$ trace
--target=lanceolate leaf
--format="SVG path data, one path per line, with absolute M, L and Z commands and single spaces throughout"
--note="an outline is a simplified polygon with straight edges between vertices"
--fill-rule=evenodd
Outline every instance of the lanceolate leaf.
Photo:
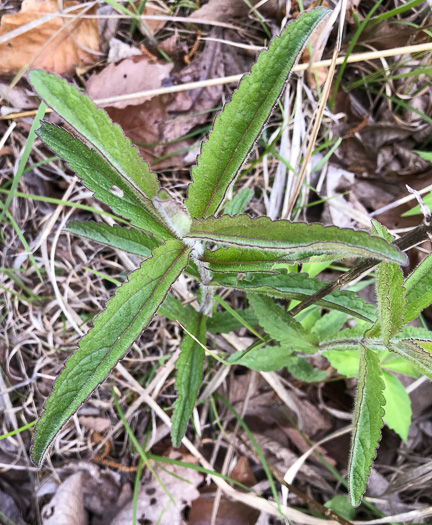
M 214 217 L 193 221 L 188 237 L 196 239 L 212 241 L 217 243 L 247 248 L 274 250 L 278 252 L 295 253 L 298 258 L 303 252 L 304 256 L 320 255 L 328 253 L 336 254 L 340 257 L 372 257 L 383 260 L 387 260 L 405 264 L 407 260 L 406 255 L 397 248 L 380 237 L 372 236 L 365 232 L 333 227 L 326 227 L 319 224 L 295 223 L 285 220 L 273 221 L 266 217 L 252 218 L 247 215 L 242 215 L 231 217 L 226 215 L 218 218 Z
M 189 186 L 188 197 L 186 204 L 192 217 L 207 217 L 218 211 L 229 187 L 234 181 L 283 90 L 293 67 L 313 30 L 322 22 L 329 12 L 322 7 L 304 13 L 297 19 L 288 24 L 282 34 L 271 42 L 269 49 L 262 52 L 253 67 L 250 74 L 244 76 L 231 100 L 217 117 L 208 139 L 203 145 L 197 164 L 192 170 L 193 184 Z
M 384 383 L 381 377 L 378 358 L 374 352 L 366 348 L 362 348 L 359 355 L 359 365 L 358 386 L 353 419 L 353 428 L 349 466 L 349 489 L 351 504 L 356 507 L 360 505 L 362 496 L 366 488 L 367 481 L 380 439 L 383 420 L 385 399 L 383 395 Z
M 404 323 L 405 303 L 405 289 L 403 285 L 404 280 L 402 271 L 397 263 L 392 263 L 384 262 L 379 264 L 377 268 L 376 287 L 377 296 L 379 311 L 379 320 L 380 330 L 384 343 L 388 343 L 390 339 L 396 335 Z M 391 243 L 392 237 L 387 231 L 386 228 L 376 221 L 373 221 L 373 231 Z M 378 327 L 373 327 L 368 335 L 371 336 L 379 331 Z
M 173 239 L 173 234 L 168 231 L 160 218 L 154 213 L 148 212 L 137 193 L 135 188 L 130 186 L 125 179 L 114 170 L 108 162 L 98 155 L 95 151 L 88 148 L 79 140 L 63 129 L 43 121 L 36 133 L 54 152 L 66 161 L 71 170 L 75 171 L 85 185 L 93 192 L 95 197 L 110 206 L 114 212 L 131 221 L 133 225 L 151 232 L 161 240 Z M 121 197 L 110 191 L 114 186 L 124 193 Z
M 187 424 L 193 409 L 202 378 L 203 361 L 205 357 L 205 353 L 203 349 L 190 335 L 187 334 L 181 346 L 181 353 L 176 365 L 177 369 L 176 388 L 178 397 L 174 405 L 174 412 L 172 418 L 172 425 L 171 432 L 172 442 L 174 447 L 179 447 L 186 430 Z M 188 331 L 198 339 L 201 343 L 205 343 L 206 325 L 205 321 L 206 317 L 200 314 L 188 326 Z
M 257 318 L 260 325 L 266 332 L 269 336 L 278 341 L 284 346 L 292 349 L 296 351 L 311 352 L 316 352 L 316 347 L 307 340 L 305 331 L 300 323 L 299 323 L 270 298 L 264 295 L 249 293 L 248 298 L 249 302 Z
M 65 368 L 55 382 L 53 392 L 45 404 L 45 409 L 37 425 L 32 447 L 32 459 L 40 466 L 49 445 L 61 428 L 85 400 L 110 373 L 120 359 L 124 357 L 133 342 L 147 326 L 163 301 L 173 283 L 187 265 L 190 250 L 177 240 L 172 240 L 154 250 L 152 257 L 143 262 L 139 269 L 130 274 L 129 280 L 118 288 L 113 298 L 107 303 L 106 308 L 95 320 L 93 328 L 81 339 L 79 347 L 66 363 Z
M 66 231 L 92 240 L 96 242 L 140 256 L 147 258 L 151 256 L 152 250 L 160 244 L 157 240 L 146 235 L 142 232 L 135 230 L 131 230 L 115 225 L 111 227 L 103 223 L 72 221 L 67 226 Z
M 151 200 L 160 188 L 155 174 L 150 171 L 148 163 L 142 160 L 137 150 L 124 135 L 120 127 L 112 123 L 106 112 L 101 109 L 97 109 L 95 104 L 86 96 L 80 93 L 73 85 L 69 84 L 56 75 L 48 73 L 43 70 L 34 69 L 29 72 L 29 80 L 40 97 L 72 127 L 73 127 L 88 144 L 95 148 L 98 152 L 112 167 L 116 171 L 140 194 L 142 202 L 151 207 Z
M 404 317 L 406 323 L 416 318 L 421 311 L 432 303 L 432 253 L 426 257 L 414 271 L 409 275 L 404 284 L 406 291 L 406 311 Z
M 259 293 L 281 298 L 298 300 L 300 301 L 310 296 L 315 292 L 328 283 L 313 278 L 309 278 L 307 274 L 283 274 L 275 275 L 259 273 L 246 274 L 245 279 L 239 279 L 238 274 L 226 274 L 220 273 L 213 276 L 212 284 L 216 286 L 223 286 L 240 290 Z M 367 321 L 374 322 L 377 317 L 376 307 L 366 302 L 353 292 L 345 291 L 338 291 L 327 295 L 325 298 L 317 303 L 318 305 L 344 312 L 353 316 Z
M 403 285 L 403 274 L 398 264 L 382 262 L 378 265 L 377 270 L 376 287 L 382 338 L 384 342 L 388 343 L 390 339 L 396 335 L 404 324 L 405 302 L 405 289 Z
M 429 341 L 417 339 L 403 339 L 388 345 L 389 350 L 402 356 L 414 365 L 415 369 L 416 368 L 430 379 L 432 380 L 432 342 L 430 339 Z

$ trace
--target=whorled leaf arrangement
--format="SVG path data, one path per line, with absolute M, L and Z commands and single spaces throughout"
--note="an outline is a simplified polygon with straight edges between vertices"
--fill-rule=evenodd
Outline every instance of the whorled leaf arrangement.
M 41 464 L 54 437 L 77 409 L 105 379 L 159 310 L 174 319 L 182 319 L 181 307 L 166 294 L 183 271 L 202 282 L 200 313 L 189 307 L 184 319 L 188 333 L 181 346 L 176 385 L 178 395 L 172 418 L 172 441 L 178 447 L 185 432 L 201 382 L 204 353 L 198 341 L 205 343 L 206 328 L 211 329 L 212 290 L 219 286 L 246 291 L 258 321 L 282 346 L 272 348 L 268 356 L 290 365 L 291 372 L 302 378 L 313 372 L 293 351 L 312 352 L 321 344 L 318 335 L 308 334 L 296 320 L 274 303 L 268 296 L 301 300 L 311 296 L 325 284 L 304 274 L 289 274 L 286 269 L 294 262 L 305 262 L 315 255 L 336 259 L 347 257 L 371 257 L 394 269 L 407 262 L 405 254 L 384 238 L 359 231 L 239 215 L 220 215 L 227 194 L 283 91 L 292 69 L 312 33 L 330 14 L 326 8 L 316 8 L 305 12 L 284 29 L 259 56 L 250 73 L 244 76 L 231 100 L 218 116 L 193 169 L 187 199 L 182 203 L 160 186 L 157 178 L 116 124 L 112 124 L 107 114 L 74 87 L 56 76 L 41 70 L 31 70 L 29 79 L 38 95 L 73 129 L 76 136 L 47 122 L 42 122 L 38 135 L 81 179 L 97 198 L 108 205 L 130 227 L 108 226 L 91 222 L 70 222 L 68 231 L 143 257 L 144 261 L 117 290 L 85 336 L 59 376 L 37 424 L 32 447 L 32 457 L 37 466 Z M 373 331 L 385 333 L 384 343 L 391 352 L 397 352 L 432 374 L 428 341 L 412 338 L 397 339 L 403 312 L 388 316 L 392 296 L 386 295 L 389 284 L 383 282 L 379 316 L 374 308 L 352 292 L 333 292 L 317 303 L 336 311 L 337 324 L 342 314 L 348 314 L 377 327 Z M 357 432 L 354 437 L 351 470 L 353 502 L 359 502 L 376 445 L 376 427 L 368 450 L 361 450 L 363 422 L 367 419 L 371 396 L 382 391 L 373 355 L 375 339 L 365 342 L 364 336 L 354 341 L 363 348 L 360 391 L 362 396 L 356 405 Z M 412 320 L 427 300 L 418 293 L 418 282 L 412 277 L 406 281 L 406 310 Z M 243 362 L 253 368 L 254 353 L 233 357 L 232 362 Z M 347 345 L 337 341 L 323 346 L 322 350 Z M 266 367 L 261 353 L 255 368 Z M 369 423 L 379 427 L 381 417 Z M 315 373 L 314 380 L 322 380 L 322 373 Z M 428 274 L 429 265 L 418 271 Z M 274 363 L 269 363 L 266 369 L 274 369 Z

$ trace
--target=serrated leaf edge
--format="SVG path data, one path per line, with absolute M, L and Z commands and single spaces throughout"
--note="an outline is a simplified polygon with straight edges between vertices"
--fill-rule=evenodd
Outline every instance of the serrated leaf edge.
M 354 424 L 355 412 L 353 415 L 353 426 L 350 453 L 348 465 L 348 482 L 351 504 L 356 508 L 360 506 L 363 495 L 366 491 L 370 473 L 377 455 L 379 445 L 382 439 L 382 429 L 384 425 L 384 419 L 385 411 L 384 407 L 385 403 L 384 391 L 385 385 L 380 375 L 381 387 L 381 398 L 380 402 L 381 408 L 381 423 L 379 429 L 379 437 L 377 440 L 375 447 L 375 454 L 373 458 L 371 458 L 366 477 L 366 481 L 364 489 L 359 498 L 359 502 L 356 504 L 353 499 L 353 496 L 351 492 L 351 474 L 353 457 L 354 453 L 353 446 L 357 433 L 357 429 Z M 366 378 L 368 362 L 366 357 L 365 361 L 366 365 L 365 377 Z M 366 353 L 367 356 L 367 348 L 365 345 L 361 345 Z M 362 402 L 364 399 L 364 388 L 362 394 Z M 356 400 L 358 395 L 358 390 L 356 394 Z
M 89 189 L 85 183 L 83 178 L 72 168 L 70 167 L 69 162 L 44 142 L 37 132 L 40 130 L 35 130 L 35 134 L 40 138 L 46 147 L 65 163 L 66 167 L 71 170 L 82 184 L 87 188 L 96 200 L 106 205 L 111 209 L 111 207 L 100 198 L 96 197 L 95 192 Z M 150 210 L 144 206 L 143 202 L 136 198 L 137 200 L 134 199 L 134 203 L 153 218 L 159 225 L 163 227 L 172 238 L 174 238 L 172 232 L 168 230 L 165 223 L 153 207 Z M 98 155 L 100 154 L 97 150 L 92 150 L 79 136 L 75 136 L 66 129 L 51 123 L 46 120 L 41 120 L 41 123 L 46 123 L 68 133 L 73 139 L 78 140 L 86 147 Z M 152 236 L 157 238 L 153 231 L 147 230 L 134 225 L 130 222 L 129 218 L 121 218 L 128 221 L 128 225 L 138 230 L 144 231 Z M 113 167 L 105 157 L 101 156 L 111 167 L 115 171 L 118 173 L 115 167 Z M 119 174 L 126 183 L 131 187 L 127 179 L 124 178 L 122 174 Z M 113 213 L 116 215 L 122 216 L 115 212 Z M 133 197 L 136 197 L 135 193 Z
M 276 35 L 271 39 L 266 48 L 259 53 L 249 72 L 245 73 L 241 78 L 239 82 L 236 90 L 230 100 L 228 100 L 214 118 L 211 129 L 207 137 L 201 142 L 200 151 L 197 157 L 196 162 L 191 168 L 191 174 L 192 182 L 188 185 L 187 194 L 185 201 L 186 207 L 189 197 L 189 190 L 194 182 L 193 177 L 193 172 L 194 168 L 198 167 L 200 156 L 201 158 L 204 145 L 210 140 L 211 133 L 213 133 L 217 118 L 224 112 L 226 108 L 231 102 L 237 91 L 244 79 L 252 74 L 252 70 L 261 55 L 267 52 L 273 42 L 280 39 L 284 30 L 291 24 L 295 22 L 304 14 L 300 13 L 298 16 L 289 20 L 282 30 L 279 35 Z M 270 118 L 282 95 L 291 76 L 293 69 L 298 62 L 306 45 L 308 40 L 306 40 L 293 63 L 289 73 L 286 78 L 284 85 L 279 94 L 274 104 L 270 110 L 268 116 L 261 129 L 262 130 Z M 235 182 L 241 170 L 249 155 L 259 138 L 260 134 L 253 142 L 237 171 L 227 186 L 220 202 L 214 213 L 218 213 L 224 202 L 226 194 Z M 201 217 L 204 217 L 218 189 L 215 189 L 212 194 Z M 314 27 L 314 31 L 327 19 L 331 11 L 327 10 L 328 11 Z M 323 6 L 319 6 L 307 10 L 306 12 L 310 12 L 314 10 L 323 10 Z
M 36 467 L 41 467 L 55 438 L 61 430 L 79 410 L 79 409 L 110 376 L 112 372 L 119 362 L 126 357 L 134 343 L 131 344 L 129 348 L 111 369 L 111 370 L 102 382 L 98 384 L 80 404 L 76 411 L 64 421 L 62 425 L 49 440 L 42 452 L 38 462 L 35 461 L 33 457 L 34 443 L 36 436 L 39 423 L 46 411 L 45 407 L 55 390 L 55 385 L 60 375 L 66 368 L 69 360 L 78 348 L 82 338 L 86 336 L 89 331 L 94 328 L 94 324 L 96 320 L 106 309 L 107 303 L 116 296 L 116 294 L 121 287 L 130 282 L 130 277 L 141 269 L 141 266 L 129 273 L 126 280 L 114 290 L 111 296 L 105 301 L 101 310 L 89 323 L 90 327 L 88 331 L 81 338 L 75 351 L 70 354 L 66 360 L 61 370 L 54 381 L 50 392 L 44 402 L 31 438 L 30 455 L 31 460 Z M 140 335 L 147 329 L 172 287 L 175 281 L 170 286 L 146 327 L 142 331 Z M 165 273 L 166 274 L 184 254 L 191 249 L 185 246 L 176 259 Z M 149 261 L 147 258 L 141 265 Z
M 125 139 L 129 143 L 129 147 L 135 150 L 139 159 L 141 160 L 143 164 L 147 166 L 149 173 L 155 176 L 156 187 L 158 191 L 160 188 L 160 184 L 156 173 L 151 170 L 149 163 L 142 158 L 137 147 L 133 145 L 130 139 L 126 137 L 122 128 L 118 123 L 114 123 L 106 111 L 102 108 L 98 108 L 94 101 L 88 96 L 83 93 L 80 93 L 72 83 L 66 81 L 58 73 L 49 72 L 42 68 L 32 68 L 27 74 L 27 79 L 41 100 L 43 100 L 48 107 L 52 108 L 52 105 L 40 95 L 31 80 L 31 71 L 39 71 L 56 77 L 63 82 L 74 88 L 77 92 L 77 95 L 85 97 L 93 104 L 96 111 L 104 114 L 113 127 L 118 128 Z M 91 145 L 97 150 L 98 154 L 104 158 L 104 160 L 110 164 L 114 170 L 118 171 L 118 168 L 114 167 L 111 162 L 87 137 L 83 136 L 67 118 L 63 115 L 59 114 L 60 118 L 66 122 L 72 127 L 79 136 L 84 145 L 88 146 L 89 143 Z M 131 179 L 129 183 L 144 196 L 145 199 L 151 203 L 151 197 L 147 196 L 141 188 Z
M 251 217 L 248 213 L 236 215 L 230 218 L 237 219 L 243 217 L 248 217 L 251 221 L 251 226 L 259 222 L 264 223 L 264 226 L 282 223 L 284 224 L 310 226 L 318 226 L 327 230 L 346 232 L 354 232 L 365 237 L 377 239 L 387 244 L 387 246 L 394 249 L 403 256 L 400 260 L 386 258 L 388 261 L 406 264 L 408 262 L 408 258 L 406 254 L 400 250 L 393 244 L 379 236 L 371 234 L 365 231 L 348 228 L 342 228 L 331 225 L 326 226 L 319 223 L 295 222 L 285 219 L 278 219 L 274 220 L 268 217 L 263 216 L 259 217 Z M 202 240 L 207 240 L 218 243 L 243 248 L 259 249 L 261 247 L 254 244 L 241 244 L 230 241 L 221 240 L 217 237 L 218 233 L 213 233 L 213 238 L 211 233 L 207 232 L 203 232 L 201 237 L 194 235 L 194 225 L 207 222 L 209 219 L 216 220 L 226 216 L 224 214 L 220 217 L 213 215 L 209 217 L 197 219 L 193 219 L 191 230 L 184 238 L 188 238 Z M 299 251 L 299 247 L 286 248 L 276 247 L 269 247 L 265 246 L 265 251 Z M 341 245 L 352 246 L 342 241 L 335 240 L 333 241 L 318 241 L 307 244 L 301 245 L 301 248 L 306 248 L 320 242 L 333 242 Z M 354 245 L 354 247 L 367 251 L 372 254 L 375 254 L 377 259 L 382 254 L 367 248 L 359 247 Z M 245 238 L 246 242 L 249 239 Z

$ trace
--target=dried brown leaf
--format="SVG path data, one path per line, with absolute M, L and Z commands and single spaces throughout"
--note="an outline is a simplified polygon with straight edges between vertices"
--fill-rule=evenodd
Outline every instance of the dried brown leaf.
M 76 473 L 65 480 L 59 487 L 51 502 L 43 507 L 41 514 L 43 525 L 85 525 L 87 522 L 83 501 L 82 481 L 82 477 L 81 473 Z
M 110 104 L 106 109 L 113 121 L 119 123 L 129 138 L 138 145 L 143 156 L 153 165 L 160 169 L 165 167 L 178 166 L 183 163 L 184 151 L 193 145 L 193 139 L 180 139 L 193 128 L 201 125 L 209 119 L 209 110 L 218 106 L 222 91 L 222 86 L 211 86 L 195 90 L 176 93 L 155 97 L 151 100 L 126 101 Z M 209 40 L 200 56 L 178 73 L 170 77 L 172 64 L 152 62 L 145 57 L 136 57 L 127 59 L 117 65 L 111 64 L 102 72 L 90 78 L 87 87 L 87 91 L 91 98 L 96 99 L 157 88 L 174 83 L 179 84 L 223 76 L 224 70 L 220 59 L 221 43 Z M 162 161 L 154 162 L 161 157 L 165 157 Z
M 167 464 L 162 467 L 156 467 L 155 471 L 176 504 L 174 506 L 161 485 L 150 473 L 142 482 L 137 499 L 137 523 L 158 523 L 162 525 L 183 525 L 182 510 L 199 497 L 199 492 L 196 487 L 202 482 L 203 475 L 196 471 L 188 468 Z M 110 525 L 128 525 L 132 524 L 133 506 L 132 500 L 123 509 L 112 521 Z M 188 455 L 185 459 L 179 451 L 171 450 L 167 457 L 180 460 L 188 461 Z
M 170 78 L 170 73 L 173 67 L 171 63 L 151 62 L 147 57 L 141 56 L 137 56 L 124 59 L 118 64 L 111 63 L 99 73 L 92 75 L 87 82 L 86 89 L 87 94 L 94 100 L 114 97 L 127 94 L 156 89 L 161 87 L 166 79 Z M 118 108 L 122 108 L 139 105 L 151 99 L 150 97 L 141 97 L 131 100 L 121 101 L 109 104 L 110 107 Z
M 58 74 L 72 73 L 75 67 L 87 65 L 96 61 L 96 55 L 91 51 L 99 51 L 99 37 L 97 19 L 90 19 L 78 18 L 70 24 L 70 18 L 63 19 L 59 16 L 33 28 L 14 38 L 0 45 L 0 54 L 2 58 L 0 62 L 0 74 L 14 74 L 26 66 L 39 67 Z M 57 0 L 24 0 L 19 13 L 3 16 L 0 28 L 0 36 L 6 35 L 10 32 L 22 27 L 35 21 L 49 13 L 56 13 L 60 9 Z M 67 0 L 62 5 L 66 8 L 79 4 L 79 2 Z M 86 14 L 95 14 L 95 8 L 86 10 Z M 77 14 L 81 11 L 77 10 L 73 12 Z
M 215 521 L 215 525 L 256 525 L 260 512 L 239 502 L 232 501 L 222 498 L 219 503 L 217 517 Z M 213 507 L 215 502 L 213 497 L 203 496 L 193 502 L 188 517 L 188 525 L 208 525 L 212 520 Z
M 207 4 L 192 13 L 189 18 L 195 18 L 209 21 L 210 22 L 232 22 L 234 18 L 242 18 L 247 16 L 250 11 L 250 8 L 244 0 L 210 0 Z M 260 7 L 259 10 L 260 14 L 267 16 L 276 16 L 278 9 L 277 2 L 273 0 L 270 0 Z M 252 0 L 250 4 L 254 5 L 258 4 L 258 0 Z

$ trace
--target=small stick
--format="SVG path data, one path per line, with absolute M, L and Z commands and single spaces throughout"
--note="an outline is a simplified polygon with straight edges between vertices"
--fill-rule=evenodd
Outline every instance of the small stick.
M 293 316 L 295 316 L 309 306 L 319 301 L 329 294 L 339 289 L 343 286 L 354 280 L 364 272 L 372 268 L 381 262 L 380 260 L 369 258 L 360 262 L 351 269 L 345 273 L 335 281 L 328 284 L 300 303 L 288 312 Z M 393 242 L 400 250 L 405 251 L 418 245 L 427 240 L 430 240 L 432 234 L 431 219 L 425 216 L 425 221 L 420 225 Z

